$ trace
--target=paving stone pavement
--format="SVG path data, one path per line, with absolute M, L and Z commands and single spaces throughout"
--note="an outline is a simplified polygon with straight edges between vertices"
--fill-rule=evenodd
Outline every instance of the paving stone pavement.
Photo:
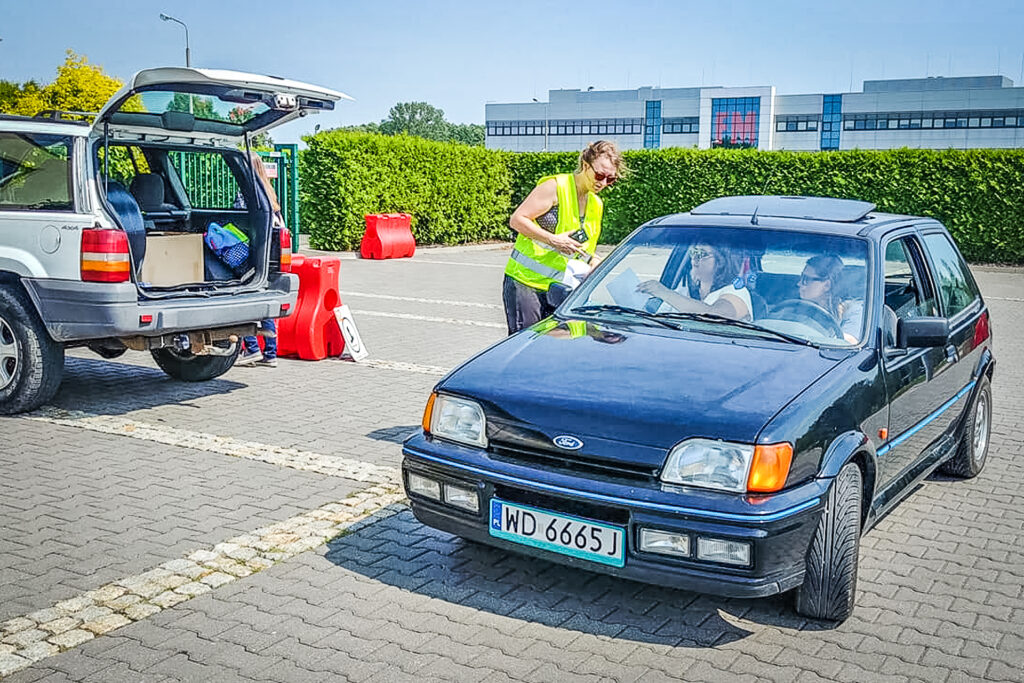
M 1024 451 L 1024 346 L 1024 270 L 976 268 L 976 274 L 990 305 L 999 363 L 994 384 L 995 416 L 989 460 L 982 476 L 967 482 L 934 477 L 862 539 L 858 605 L 852 618 L 838 627 L 808 622 L 793 614 L 789 595 L 762 600 L 728 600 L 617 580 L 463 542 L 418 524 L 403 504 L 392 505 L 326 544 L 112 631 L 5 677 L 4 681 L 392 681 L 396 680 L 649 681 L 671 680 L 804 681 L 1024 681 L 1024 508 L 1017 503 Z M 49 606 L 57 601 L 336 500 L 368 484 L 213 453 L 19 418 L 4 418 L 0 431 L 0 621 Z M 108 362 L 75 350 L 54 406 L 388 466 L 400 464 L 400 440 L 415 428 L 436 374 L 333 361 L 316 363 L 282 360 L 277 369 L 236 368 L 214 382 L 194 386 L 170 381 L 139 353 Z M 420 302 L 411 299 L 499 304 L 504 247 L 467 249 L 421 249 L 413 260 L 372 262 L 344 258 L 341 289 L 374 359 L 449 369 L 503 336 L 496 328 L 360 315 L 361 310 L 500 323 L 501 309 Z

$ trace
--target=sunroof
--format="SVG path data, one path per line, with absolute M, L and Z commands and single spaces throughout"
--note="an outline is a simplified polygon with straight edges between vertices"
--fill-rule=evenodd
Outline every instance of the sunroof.
M 732 196 L 713 199 L 694 208 L 690 213 L 694 215 L 734 215 L 749 216 L 755 213 L 759 216 L 847 222 L 855 222 L 862 219 L 876 207 L 874 203 L 856 200 L 815 197 L 789 196 Z

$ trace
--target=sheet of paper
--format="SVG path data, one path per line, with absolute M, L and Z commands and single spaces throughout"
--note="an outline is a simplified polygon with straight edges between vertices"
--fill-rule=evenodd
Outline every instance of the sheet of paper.
M 607 289 L 616 304 L 636 309 L 643 309 L 649 299 L 649 295 L 637 291 L 637 287 L 640 283 L 638 276 L 631 268 L 627 268 L 625 271 L 607 284 Z

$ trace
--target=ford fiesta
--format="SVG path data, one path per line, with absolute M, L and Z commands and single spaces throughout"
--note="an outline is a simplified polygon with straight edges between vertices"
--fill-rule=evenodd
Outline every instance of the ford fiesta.
M 843 621 L 854 608 L 859 537 L 936 468 L 958 477 L 974 477 L 984 466 L 991 425 L 993 359 L 988 311 L 975 282 L 946 229 L 933 219 L 877 213 L 869 202 L 801 197 L 727 197 L 640 226 L 575 292 L 554 284 L 547 296 L 558 307 L 554 316 L 501 342 L 449 373 L 429 396 L 421 432 L 404 443 L 403 475 L 412 510 L 422 523 L 482 543 L 624 578 L 729 596 L 758 597 L 794 590 L 796 610 L 807 617 Z

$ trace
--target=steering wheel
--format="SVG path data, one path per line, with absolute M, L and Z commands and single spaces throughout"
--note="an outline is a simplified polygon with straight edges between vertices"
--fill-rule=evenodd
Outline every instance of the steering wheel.
M 825 332 L 834 337 L 843 339 L 843 332 L 838 321 L 828 310 L 813 302 L 802 299 L 788 299 L 773 307 L 771 312 L 772 316 L 786 310 L 792 310 L 799 316 L 813 322 Z

